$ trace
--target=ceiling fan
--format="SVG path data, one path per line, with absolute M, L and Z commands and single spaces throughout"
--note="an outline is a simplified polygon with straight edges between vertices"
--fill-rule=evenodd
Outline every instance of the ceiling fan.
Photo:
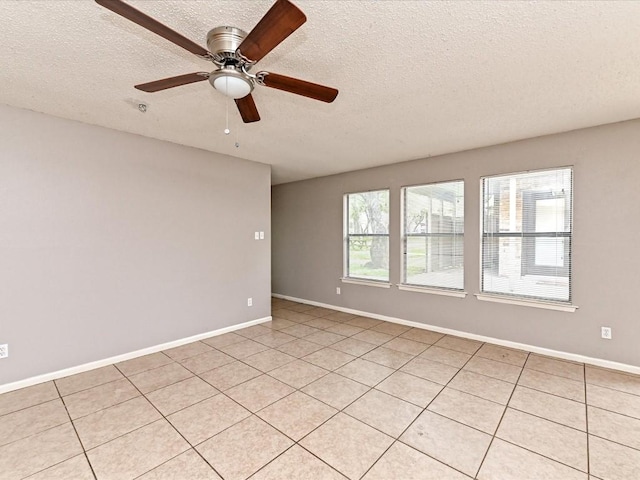
M 278 0 L 248 34 L 239 28 L 228 26 L 215 27 L 207 33 L 207 50 L 199 45 L 121 0 L 95 0 L 98 4 L 168 40 L 205 60 L 213 62 L 217 68 L 211 72 L 195 72 L 137 85 L 134 88 L 147 92 L 155 92 L 196 82 L 208 80 L 216 90 L 234 99 L 243 121 L 247 123 L 259 121 L 260 117 L 251 93 L 256 84 L 285 91 L 329 103 L 335 99 L 338 93 L 336 89 L 279 74 L 263 71 L 253 74 L 249 72 L 255 64 L 303 24 L 306 20 L 304 13 L 287 0 Z

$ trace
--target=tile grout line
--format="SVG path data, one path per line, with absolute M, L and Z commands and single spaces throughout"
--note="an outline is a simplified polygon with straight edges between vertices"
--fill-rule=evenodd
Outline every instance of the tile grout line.
M 88 464 L 90 468 L 92 474 L 95 480 L 97 480 L 97 476 L 94 470 L 93 466 L 89 460 L 87 452 L 74 423 L 72 419 L 63 396 L 61 395 L 57 385 L 54 380 L 54 385 L 62 403 L 64 407 L 75 434 L 82 449 L 84 457 Z

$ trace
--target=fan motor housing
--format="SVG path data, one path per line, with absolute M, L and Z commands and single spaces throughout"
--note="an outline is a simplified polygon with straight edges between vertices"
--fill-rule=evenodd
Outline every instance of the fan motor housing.
M 232 65 L 238 62 L 236 51 L 248 33 L 236 27 L 226 26 L 220 26 L 209 31 L 207 35 L 207 45 L 208 49 L 212 54 L 214 62 L 220 65 Z

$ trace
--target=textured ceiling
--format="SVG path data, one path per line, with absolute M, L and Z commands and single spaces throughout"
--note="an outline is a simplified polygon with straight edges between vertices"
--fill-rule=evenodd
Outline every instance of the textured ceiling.
M 340 93 L 334 104 L 326 104 L 276 90 L 257 87 L 253 94 L 263 121 L 243 125 L 233 103 L 203 82 L 153 94 L 136 91 L 132 85 L 184 73 L 213 69 L 212 65 L 88 0 L 0 0 L 0 103 L 3 103 L 273 165 L 273 184 L 507 142 L 515 140 L 640 117 L 640 2 L 354 1 L 297 1 L 308 22 L 260 62 L 259 68 L 339 88 Z M 269 8 L 272 1 L 196 0 L 132 0 L 128 2 L 205 47 L 206 31 L 218 25 L 233 25 L 249 31 Z M 136 109 L 140 101 L 149 104 L 145 115 Z M 224 135 L 227 107 L 231 134 Z

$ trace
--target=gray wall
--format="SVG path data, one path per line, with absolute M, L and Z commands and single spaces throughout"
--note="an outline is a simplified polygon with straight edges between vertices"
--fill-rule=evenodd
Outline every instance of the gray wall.
M 631 121 L 459 153 L 275 186 L 272 190 L 272 280 L 274 293 L 458 330 L 526 344 L 640 366 L 640 320 L 637 297 L 640 293 L 640 217 L 637 210 L 640 203 L 640 121 Z M 579 309 L 574 313 L 479 301 L 473 294 L 479 292 L 480 176 L 568 165 L 574 166 L 573 302 Z M 391 206 L 390 275 L 394 284 L 400 281 L 400 186 L 461 178 L 465 179 L 465 288 L 469 295 L 464 299 L 342 283 L 343 193 L 390 187 Z M 602 325 L 613 327 L 613 341 L 601 340 L 599 331 Z M 335 295 L 336 286 L 341 286 L 342 296 Z
M 270 166 L 8 107 L 0 106 L 0 343 L 9 343 L 10 358 L 0 360 L 0 385 L 148 347 L 270 315 Z M 255 242 L 253 231 L 265 231 L 267 239 Z M 253 297 L 254 307 L 247 308 L 247 297 Z

